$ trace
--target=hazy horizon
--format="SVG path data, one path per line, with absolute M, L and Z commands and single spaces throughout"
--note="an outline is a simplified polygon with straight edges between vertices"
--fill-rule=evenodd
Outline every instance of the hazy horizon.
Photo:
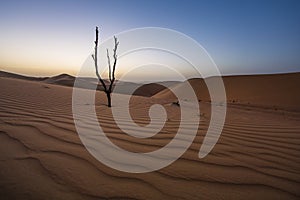
M 18 75 L 27 76 L 25 77 L 44 78 L 49 78 L 65 74 L 65 75 L 69 75 L 75 77 L 75 78 L 80 77 L 66 72 L 56 73 L 48 75 L 33 75 L 24 73 L 20 73 L 12 71 L 4 70 L 0 70 L 0 72 L 6 72 Z M 238 76 L 265 75 L 274 75 L 287 74 L 300 73 L 300 71 L 289 71 L 287 72 L 282 72 L 266 73 L 262 73 L 236 74 L 225 74 L 221 77 Z M 155 80 L 151 80 L 147 81 L 138 79 L 127 79 L 129 80 L 124 80 L 122 81 L 137 83 L 153 83 L 163 81 L 171 81 L 180 82 L 184 80 L 181 80 L 171 79 Z M 80 76 L 83 78 L 92 78 L 97 79 L 97 77 L 93 76 Z M 195 76 L 196 77 L 191 77 L 188 79 L 199 78 L 203 78 L 201 77 Z M 108 77 L 105 77 L 104 80 L 108 80 Z M 119 80 L 118 78 L 115 80 Z

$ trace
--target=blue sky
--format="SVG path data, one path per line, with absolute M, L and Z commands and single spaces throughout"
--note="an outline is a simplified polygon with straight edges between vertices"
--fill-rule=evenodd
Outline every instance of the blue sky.
M 51 1 L 5 1 L 0 3 L 0 69 L 26 74 L 39 75 L 51 75 L 64 72 L 74 74 L 92 51 L 94 36 L 94 27 L 97 25 L 101 27 L 101 39 L 103 40 L 125 30 L 141 27 L 162 27 L 177 30 L 193 38 L 207 50 L 218 66 L 223 74 L 275 73 L 282 72 L 300 71 L 300 1 L 275 1 L 249 1 L 200 1 L 148 1 L 144 0 L 136 1 Z

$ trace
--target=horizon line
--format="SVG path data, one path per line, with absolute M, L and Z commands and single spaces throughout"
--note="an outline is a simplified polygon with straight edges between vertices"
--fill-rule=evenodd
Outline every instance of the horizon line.
M 221 77 L 229 77 L 248 76 L 254 76 L 273 75 L 278 75 L 291 74 L 295 74 L 300 73 L 300 71 L 289 71 L 285 72 L 281 72 L 265 73 L 256 73 L 232 74 L 222 74 Z M 64 72 L 59 73 L 51 76 L 39 76 L 21 73 L 11 71 L 1 70 L 0 68 L 0 72 L 8 73 L 16 75 L 23 76 L 29 78 L 50 78 L 62 75 L 72 76 L 70 77 L 78 78 L 78 76 L 74 76 L 74 75 Z M 180 81 L 171 79 L 169 80 L 154 80 L 152 81 L 156 81 L 151 83 L 169 81 L 181 82 L 183 81 Z M 191 77 L 185 80 L 198 79 L 196 78 L 202 79 L 206 79 L 211 78 L 216 76 L 211 76 L 209 77 L 204 78 L 202 77 Z M 131 83 L 140 82 L 138 83 L 145 82 L 151 82 L 143 80 L 129 80 L 125 82 L 133 82 Z M 84 76 L 80 78 L 93 78 L 97 79 L 97 77 Z M 105 78 L 104 78 L 105 80 L 107 79 Z M 116 80 L 118 80 L 117 78 Z

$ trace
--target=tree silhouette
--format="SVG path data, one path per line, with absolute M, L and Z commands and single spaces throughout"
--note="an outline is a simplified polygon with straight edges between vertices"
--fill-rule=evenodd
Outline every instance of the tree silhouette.
M 108 72 L 109 76 L 109 85 L 106 85 L 104 81 L 101 77 L 98 70 L 97 49 L 98 51 L 98 36 L 99 34 L 98 27 L 96 27 L 96 39 L 94 42 L 95 44 L 94 53 L 92 56 L 92 57 L 94 61 L 96 72 L 98 79 L 102 85 L 106 94 L 107 97 L 108 107 L 111 107 L 111 94 L 113 91 L 113 84 L 115 80 L 115 70 L 117 62 L 117 48 L 119 44 L 119 43 L 116 37 L 114 35 L 114 40 L 113 59 L 114 59 L 113 66 L 111 66 L 111 62 L 108 49 L 106 49 L 107 51 L 107 55 L 109 70 Z

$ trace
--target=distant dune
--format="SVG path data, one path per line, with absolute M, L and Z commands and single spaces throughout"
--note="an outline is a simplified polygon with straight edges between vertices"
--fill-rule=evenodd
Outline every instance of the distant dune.
M 25 80 L 36 81 L 43 81 L 48 79 L 48 77 L 31 77 L 17 74 L 9 72 L 1 71 L 0 72 L 0 77 L 12 78 Z
M 242 105 L 266 107 L 268 108 L 294 110 L 300 111 L 300 73 L 291 73 L 287 74 L 259 75 L 224 76 L 223 81 L 225 86 L 227 98 L 227 102 L 237 105 L 243 104 Z M 199 100 L 209 102 L 210 98 L 207 87 L 203 79 L 191 79 L 187 81 L 194 89 Z M 168 98 L 170 99 L 175 98 L 171 91 L 165 90 L 154 95 L 155 98 Z M 186 90 L 186 82 L 172 86 L 174 90 L 184 94 Z M 212 78 L 208 78 L 208 80 L 214 79 L 213 76 Z M 183 95 L 188 99 L 190 97 Z
M 66 86 L 73 87 L 75 79 L 76 78 L 72 76 L 67 74 L 61 74 L 59 75 L 47 78 L 47 79 L 43 81 L 46 83 L 61 85 Z
M 113 86 L 117 85 L 118 87 L 117 93 L 126 94 L 130 94 L 131 88 L 140 88 L 134 92 L 133 95 L 149 97 L 154 95 L 159 92 L 166 88 L 156 83 L 145 84 L 120 81 L 117 80 Z M 73 87 L 76 77 L 66 74 L 62 74 L 51 77 L 33 77 L 25 76 L 7 72 L 0 71 L 0 77 L 12 78 L 17 79 L 43 82 L 49 84 L 60 85 L 62 86 Z M 98 88 L 96 89 L 102 91 L 104 90 L 101 84 L 98 84 L 98 80 L 95 78 L 82 77 L 76 81 L 80 82 L 76 85 L 82 88 L 89 89 Z M 164 85 L 170 86 L 175 84 L 179 82 L 173 81 L 164 82 Z M 103 81 L 109 86 L 109 82 L 106 80 Z
M 181 82 L 171 81 L 167 81 L 165 82 L 150 83 L 142 85 L 134 92 L 134 95 L 149 97 L 150 97 L 166 89 L 166 87 L 170 87 L 179 83 Z

